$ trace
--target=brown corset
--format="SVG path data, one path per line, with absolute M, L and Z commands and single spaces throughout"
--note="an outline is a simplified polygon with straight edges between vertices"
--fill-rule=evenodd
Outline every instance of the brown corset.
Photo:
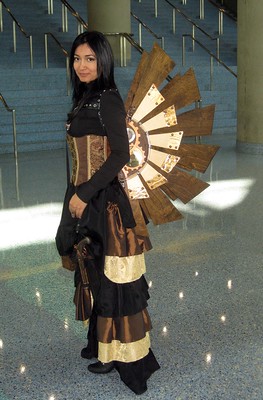
M 79 137 L 73 137 L 68 134 L 67 139 L 68 144 L 72 157 L 72 171 L 71 182 L 76 186 L 77 186 L 89 180 L 96 171 L 100 168 L 107 158 L 108 155 L 107 140 L 106 136 L 90 135 Z

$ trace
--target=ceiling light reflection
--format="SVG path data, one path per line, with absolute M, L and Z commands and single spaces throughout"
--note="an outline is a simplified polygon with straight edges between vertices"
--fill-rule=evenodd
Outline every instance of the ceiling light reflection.
M 206 362 L 207 364 L 211 363 L 212 358 L 212 354 L 211 353 L 207 353 L 206 356 Z
M 4 340 L 0 339 L 0 349 L 3 349 L 3 341 Z
M 228 289 L 232 289 L 232 280 L 228 280 L 227 285 Z
M 162 331 L 163 331 L 164 334 L 168 333 L 167 332 L 167 328 L 168 327 L 164 326 Z
M 64 323 L 64 329 L 67 330 L 69 329 L 69 323 L 67 318 L 65 318 Z
M 179 298 L 182 299 L 183 299 L 184 295 L 185 294 L 181 291 L 179 294 Z
M 149 281 L 149 285 L 148 283 L 149 288 L 151 288 L 153 283 L 151 282 L 153 281 Z
M 25 373 L 26 369 L 25 365 L 22 364 L 20 367 L 20 372 L 21 374 Z
M 224 315 L 222 315 L 221 318 L 220 318 L 223 323 L 226 321 L 226 316 Z

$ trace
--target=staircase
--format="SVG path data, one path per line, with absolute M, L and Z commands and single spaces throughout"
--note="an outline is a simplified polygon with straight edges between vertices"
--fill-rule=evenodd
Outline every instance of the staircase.
M 77 32 L 77 23 L 68 12 L 69 32 L 63 33 L 61 27 L 61 1 L 54 0 L 54 13 L 50 16 L 47 11 L 47 2 L 39 0 L 27 0 L 27 8 L 19 1 L 3 0 L 28 34 L 33 36 L 34 69 L 30 69 L 29 47 L 28 40 L 17 31 L 17 53 L 12 53 L 12 20 L 3 7 L 3 19 L 4 31 L 0 33 L 1 44 L 0 75 L 0 91 L 10 107 L 16 109 L 18 152 L 64 148 L 65 139 L 65 119 L 71 105 L 71 99 L 66 90 L 66 80 L 65 57 L 51 38 L 48 42 L 48 69 L 45 68 L 44 33 L 52 32 L 68 52 Z M 178 72 L 183 73 L 190 67 L 194 68 L 201 93 L 203 105 L 215 103 L 216 107 L 213 135 L 218 135 L 222 138 L 227 135 L 236 136 L 236 78 L 214 61 L 213 91 L 210 90 L 210 56 L 196 45 L 192 53 L 192 41 L 188 37 L 186 43 L 185 65 L 182 67 L 182 34 L 192 33 L 192 25 L 178 13 L 176 17 L 176 34 L 172 33 L 172 7 L 164 0 L 158 0 L 158 16 L 155 18 L 154 2 L 150 0 L 131 0 L 131 10 L 157 34 L 164 37 L 165 50 L 177 64 L 171 76 Z M 218 36 L 218 9 L 205 0 L 205 20 L 199 20 L 199 1 L 187 0 L 186 6 L 179 0 L 174 0 L 173 4 L 212 36 Z M 224 34 L 220 36 L 221 46 L 220 58 L 232 69 L 236 71 L 236 29 L 235 22 L 225 17 L 224 22 Z M 125 99 L 140 57 L 136 50 L 132 50 L 131 62 L 126 68 L 116 67 L 115 75 L 121 94 Z M 11 116 L 0 103 L 0 153 L 11 153 L 13 149 Z M 86 20 L 86 5 L 84 0 L 69 0 L 70 5 Z M 200 31 L 196 30 L 196 38 L 215 54 L 215 42 L 210 40 Z M 155 39 L 143 29 L 142 47 L 149 52 Z M 138 22 L 132 18 L 132 31 L 138 41 Z
M 172 18 L 172 10 L 171 3 L 212 37 L 220 37 L 220 59 L 232 70 L 236 73 L 237 69 L 237 29 L 236 22 L 228 17 L 224 15 L 223 33 L 219 36 L 218 31 L 218 9 L 207 0 L 204 2 L 205 6 L 204 11 L 205 19 L 200 19 L 199 1 L 195 0 L 187 0 L 185 5 L 181 0 L 171 0 L 167 2 L 164 0 L 158 0 L 157 17 L 155 17 L 155 2 L 151 1 L 141 0 L 141 3 L 135 0 L 132 3 L 133 12 L 153 31 L 159 36 L 164 36 L 164 49 L 177 64 L 171 76 L 178 72 L 182 74 L 190 67 L 194 68 L 200 91 L 203 105 L 212 104 L 216 104 L 216 109 L 214 122 L 213 135 L 219 135 L 235 137 L 236 131 L 237 78 L 214 60 L 213 65 L 213 81 L 212 79 L 213 90 L 210 90 L 210 56 L 199 46 L 195 43 L 195 49 L 193 53 L 191 37 L 186 39 L 185 65 L 182 67 L 182 34 L 192 34 L 192 24 L 185 18 L 180 13 L 176 13 L 176 25 L 175 34 L 173 33 Z M 195 28 L 195 37 L 216 56 L 216 45 L 215 41 L 208 38 L 202 31 Z M 150 34 L 145 30 L 143 30 L 142 46 L 149 51 L 151 46 Z M 137 32 L 138 28 L 134 26 L 135 39 L 138 38 Z
M 29 41 L 17 30 L 17 52 L 13 53 L 12 26 L 11 18 L 3 6 L 3 22 L 4 30 L 0 34 L 1 41 L 0 78 L 0 92 L 5 99 L 9 107 L 16 110 L 18 152 L 55 149 L 64 147 L 65 139 L 65 119 L 71 105 L 71 98 L 67 94 L 66 59 L 62 52 L 52 39 L 48 39 L 48 64 L 49 68 L 45 68 L 44 33 L 52 32 L 65 49 L 69 52 L 71 44 L 77 33 L 77 23 L 70 14 L 68 14 L 69 30 L 66 34 L 62 32 L 61 23 L 61 2 L 54 0 L 54 15 L 49 15 L 47 9 L 47 1 L 33 0 L 28 0 L 26 8 L 24 2 L 17 1 L 5 0 L 4 2 L 27 33 L 33 37 L 33 70 L 30 66 Z M 11 153 L 13 149 L 13 140 L 12 117 L 0 103 L 0 153 Z M 70 5 L 84 16 L 85 8 L 82 0 L 72 0 Z

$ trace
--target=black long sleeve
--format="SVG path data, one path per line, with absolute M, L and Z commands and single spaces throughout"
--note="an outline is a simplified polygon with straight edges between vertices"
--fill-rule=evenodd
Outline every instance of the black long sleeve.
M 130 157 L 129 152 L 129 146 L 126 125 L 126 114 L 123 102 L 119 94 L 115 91 L 106 91 L 101 95 L 100 106 L 100 111 L 106 134 L 108 139 L 110 150 L 110 155 L 98 171 L 86 182 L 85 182 L 76 188 L 76 193 L 81 200 L 87 203 L 99 190 L 105 188 L 109 182 L 113 180 L 128 161 Z

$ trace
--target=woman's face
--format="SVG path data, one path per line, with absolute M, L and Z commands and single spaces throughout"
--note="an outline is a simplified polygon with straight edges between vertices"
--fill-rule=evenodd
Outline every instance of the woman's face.
M 93 81 L 98 78 L 97 67 L 97 59 L 95 54 L 92 49 L 87 45 L 89 44 L 82 44 L 77 47 L 75 51 L 74 58 L 73 68 L 74 68 L 76 74 L 82 83 L 83 82 L 88 83 Z

